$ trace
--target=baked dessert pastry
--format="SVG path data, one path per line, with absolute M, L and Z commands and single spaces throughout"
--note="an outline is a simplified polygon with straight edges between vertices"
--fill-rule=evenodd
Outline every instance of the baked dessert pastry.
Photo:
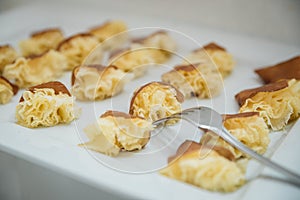
M 263 118 L 259 116 L 259 112 L 246 112 L 242 113 L 227 115 L 223 115 L 224 119 L 223 125 L 235 138 L 253 150 L 260 154 L 264 154 L 267 149 L 270 141 L 269 134 L 269 130 Z M 235 159 L 246 158 L 247 156 L 229 144 L 221 138 L 217 136 L 211 131 L 207 131 L 202 137 L 200 143 L 204 145 L 215 145 L 224 147 L 228 150 L 233 154 Z
M 148 36 L 140 38 L 137 38 L 132 41 L 133 43 L 137 43 L 141 45 L 146 49 L 148 54 L 152 54 L 151 55 L 156 63 L 163 63 L 167 61 L 177 49 L 177 46 L 175 40 L 165 31 L 161 30 L 153 33 Z
M 267 124 L 274 130 L 279 130 L 285 127 L 288 122 L 295 119 L 299 117 L 300 109 L 300 81 L 294 79 L 290 80 L 283 80 L 278 82 L 272 83 L 256 88 L 245 90 L 238 93 L 235 97 L 240 106 L 241 106 L 239 112 L 259 112 L 264 119 Z
M 88 126 L 84 130 L 89 140 L 88 142 L 78 145 L 80 146 L 84 146 L 91 150 L 99 152 L 105 154 L 109 156 L 117 156 L 121 150 L 129 151 L 138 150 L 142 149 L 148 142 L 150 138 L 150 132 L 153 128 L 151 123 L 142 118 L 136 116 L 132 116 L 128 114 L 122 112 L 114 111 L 109 110 L 100 116 L 96 123 Z
M 78 66 L 73 69 L 72 76 L 72 93 L 77 99 L 82 100 L 102 100 L 116 95 L 120 93 L 123 89 L 125 85 L 130 79 L 130 77 L 126 75 L 123 71 L 114 66 L 110 66 L 106 67 L 101 65 L 85 65 L 81 66 Z
M 134 44 L 130 46 L 132 47 L 117 50 L 113 52 L 110 56 L 109 61 L 109 65 L 113 65 L 127 73 L 128 72 L 133 74 L 135 78 L 139 77 L 145 74 L 146 70 L 147 67 L 152 64 L 155 63 L 154 59 L 150 53 L 149 55 L 149 51 L 139 44 Z
M 132 72 L 135 77 L 139 77 L 145 74 L 147 66 L 164 63 L 170 58 L 172 54 L 176 49 L 176 43 L 167 33 L 162 31 L 158 31 L 146 37 L 134 39 L 130 47 L 117 50 L 111 53 L 109 60 L 109 64 L 114 65 L 121 69 L 125 72 Z
M 265 83 L 269 83 L 276 82 L 283 79 L 295 79 L 299 80 L 300 78 L 300 56 L 296 56 L 296 57 L 290 59 L 286 61 L 279 63 L 275 65 L 258 69 L 255 70 L 255 71 Z
M 47 51 L 52 49 L 56 49 L 61 41 L 63 41 L 64 37 L 63 33 L 62 32 L 59 28 L 51 28 L 43 30 L 32 33 L 28 39 L 24 40 L 19 43 L 19 46 L 24 57 L 41 54 Z
M 8 103 L 11 99 L 18 91 L 18 86 L 17 86 L 13 84 L 5 78 L 2 76 L 0 76 L 0 104 L 4 104 Z
M 94 35 L 86 33 L 81 33 L 83 34 L 77 34 L 70 37 L 61 42 L 58 47 L 57 50 L 65 56 L 67 60 L 67 65 L 66 70 L 73 70 L 73 68 L 77 66 L 82 64 L 83 62 L 87 57 L 99 43 L 97 38 Z M 93 58 L 99 61 L 103 58 L 101 53 L 97 53 L 97 57 Z
M 124 44 L 129 41 L 129 36 L 127 30 L 127 26 L 124 21 L 116 20 L 112 20 L 114 21 L 109 21 L 99 26 L 94 27 L 89 30 L 89 34 L 90 33 L 97 37 L 99 42 L 102 43 L 104 49 L 111 50 L 119 48 L 122 44 Z
M 74 106 L 74 101 L 71 95 L 66 87 L 60 82 L 55 81 L 53 82 L 49 82 L 34 86 L 25 91 L 20 99 L 19 103 L 16 108 L 16 115 L 17 123 L 21 125 L 29 128 L 46 127 L 54 126 L 61 123 L 69 123 L 79 116 L 79 112 Z
M 195 142 L 189 141 L 185 141 L 178 149 L 176 155 L 169 160 L 169 165 L 165 168 L 160 171 L 161 174 L 171 178 L 191 184 L 211 191 L 226 192 L 231 192 L 237 189 L 245 183 L 245 175 L 238 166 L 232 159 L 232 156 L 228 150 L 224 148 L 216 146 L 205 146 Z
M 218 70 L 204 63 L 194 63 L 196 64 L 183 65 L 174 67 L 174 69 L 170 71 L 163 74 L 162 77 L 162 81 L 168 83 L 178 89 L 182 93 L 183 93 L 185 98 L 197 97 L 201 99 L 204 98 L 211 98 L 219 94 L 221 89 L 223 85 L 222 77 L 220 77 Z
M 144 85 L 139 88 L 135 91 L 131 100 L 130 105 L 129 113 L 132 115 L 141 117 L 146 119 L 152 122 L 164 117 L 166 117 L 181 111 L 181 104 L 184 100 L 184 97 L 182 93 L 172 86 L 168 84 L 160 82 L 151 82 Z
M 16 59 L 14 63 L 6 66 L 3 72 L 3 76 L 12 81 L 21 88 L 26 88 L 38 84 L 54 80 L 58 77 L 62 75 L 64 69 L 67 63 L 65 57 L 58 52 L 54 50 L 49 51 L 44 53 L 37 56 L 33 56 L 25 58 L 26 57 L 20 57 Z
M 3 71 L 5 66 L 12 63 L 18 56 L 18 55 L 14 48 L 9 45 L 3 45 L 1 46 L 0 47 L 0 75 L 1 75 Z
M 209 43 L 201 48 L 194 50 L 191 54 L 186 57 L 183 63 L 185 64 L 198 63 L 208 63 L 212 65 L 217 68 L 222 75 L 224 77 L 228 76 L 231 72 L 233 69 L 235 64 L 232 55 L 226 51 L 226 49 L 215 43 Z

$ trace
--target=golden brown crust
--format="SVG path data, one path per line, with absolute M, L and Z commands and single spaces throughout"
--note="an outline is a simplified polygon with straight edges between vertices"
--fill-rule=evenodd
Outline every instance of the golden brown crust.
M 60 43 L 57 48 L 58 51 L 60 51 L 64 45 L 68 44 L 70 40 L 72 40 L 76 38 L 85 37 L 95 37 L 95 36 L 89 33 L 78 33 L 80 34 L 76 34 L 68 38 L 67 38 Z
M 242 106 L 248 98 L 250 98 L 256 95 L 257 93 L 262 92 L 272 92 L 280 90 L 285 88 L 288 87 L 288 80 L 284 80 L 277 82 L 268 84 L 263 86 L 251 89 L 244 90 L 235 95 L 235 98 L 240 106 Z
M 227 50 L 223 47 L 213 42 L 210 43 L 206 45 L 205 44 L 203 48 L 206 50 L 210 50 L 208 49 L 215 50 L 220 50 L 225 51 Z
M 115 21 L 107 20 L 109 21 L 107 21 L 100 25 L 91 27 L 89 30 L 89 32 L 99 31 L 99 30 L 107 28 L 105 27 L 109 25 L 113 22 Z
M 11 86 L 13 90 L 13 94 L 16 95 L 19 89 L 20 88 L 16 85 L 10 82 L 9 80 L 2 76 L 0 76 L 0 80 L 1 79 L 7 83 Z
M 69 91 L 65 86 L 65 85 L 58 81 L 53 81 L 45 83 L 44 83 L 34 86 L 31 87 L 26 90 L 33 92 L 31 93 L 34 93 L 36 88 L 37 89 L 49 88 L 54 90 L 56 95 L 60 93 L 67 94 L 68 96 L 72 96 L 71 95 Z M 23 96 L 22 96 L 19 101 L 20 102 L 24 101 Z
M 163 30 L 158 30 L 160 31 L 157 31 L 147 36 L 136 38 L 132 39 L 132 43 L 143 43 L 146 39 L 150 38 L 159 34 L 167 34 L 167 32 Z
M 34 32 L 29 36 L 34 37 L 38 37 L 42 36 L 47 33 L 53 32 L 57 32 L 62 33 L 61 29 L 57 28 L 48 28 L 46 29 Z
M 223 119 L 223 121 L 230 119 L 237 118 L 250 117 L 255 116 L 259 116 L 259 112 L 243 112 L 245 113 L 230 114 L 226 114 L 222 115 Z
M 197 70 L 197 65 L 201 63 L 192 63 L 194 64 L 184 65 L 175 66 L 173 70 L 172 70 L 169 72 L 176 71 L 181 71 L 179 70 L 188 71 L 192 71 Z
M 181 92 L 171 85 L 167 83 L 157 81 L 153 81 L 153 82 L 148 83 L 142 86 L 137 90 L 134 93 L 131 99 L 129 112 L 131 115 L 134 111 L 133 110 L 133 104 L 137 95 L 146 87 L 150 85 L 151 84 L 156 84 L 154 83 L 158 84 L 171 87 L 172 88 L 176 91 L 176 98 L 178 102 L 182 103 L 184 100 L 184 96 Z
M 2 50 L 4 50 L 8 48 L 12 48 L 12 46 L 8 44 L 4 44 L 6 45 L 0 45 L 0 50 L 4 49 Z
M 270 83 L 278 81 L 282 79 L 294 79 L 292 78 L 299 80 L 300 78 L 300 56 L 296 56 L 286 61 L 270 66 L 258 69 L 255 70 L 255 73 L 257 73 L 265 83 Z
M 194 151 L 198 151 L 203 148 L 210 149 L 214 150 L 215 151 L 220 155 L 231 161 L 235 160 L 234 155 L 227 149 L 221 146 L 215 146 L 203 145 L 199 143 L 189 140 L 187 140 L 179 146 L 177 150 L 175 155 L 168 158 L 168 163 L 172 162 L 175 159 L 183 155 Z
M 223 47 L 213 42 L 209 43 L 200 48 L 193 50 L 193 52 L 196 52 L 204 50 L 218 50 L 225 51 L 227 50 Z

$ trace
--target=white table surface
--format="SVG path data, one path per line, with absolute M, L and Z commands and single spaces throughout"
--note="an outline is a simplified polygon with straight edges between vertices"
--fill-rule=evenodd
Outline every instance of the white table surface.
M 297 199 L 300 195 L 300 190 L 283 183 L 272 180 L 257 178 L 236 192 L 229 194 L 213 193 L 179 182 L 163 177 L 156 172 L 136 174 L 119 172 L 103 165 L 84 149 L 77 147 L 81 140 L 83 126 L 95 118 L 84 118 L 94 113 L 83 112 L 82 118 L 68 126 L 60 126 L 51 128 L 29 129 L 16 125 L 14 117 L 14 110 L 21 92 L 9 104 L 0 106 L 1 111 L 0 116 L 1 129 L 0 134 L 0 151 L 24 160 L 92 187 L 112 193 L 120 197 L 156 199 L 251 199 L 255 198 L 262 199 Z M 130 28 L 152 27 L 153 26 L 166 28 L 181 32 L 193 38 L 201 45 L 213 40 L 225 46 L 236 58 L 237 66 L 233 73 L 225 82 L 226 90 L 212 102 L 208 101 L 196 101 L 204 106 L 213 104 L 216 111 L 232 113 L 237 112 L 238 107 L 234 99 L 234 94 L 243 89 L 262 84 L 253 72 L 253 68 L 278 62 L 299 54 L 300 48 L 292 45 L 288 45 L 264 39 L 247 36 L 205 27 L 194 27 L 188 24 L 180 24 L 175 21 L 138 16 L 128 13 L 117 13 L 107 10 L 99 12 L 97 8 L 88 5 L 77 7 L 70 7 L 66 5 L 46 5 L 37 3 L 20 6 L 7 12 L 0 13 L 0 24 L 2 28 L 0 33 L 1 43 L 6 42 L 16 45 L 19 40 L 25 38 L 33 30 L 54 26 L 62 27 L 67 35 L 83 31 L 92 26 L 99 24 L 107 19 L 122 19 L 129 23 Z M 300 126 L 298 122 L 292 132 L 272 133 L 272 144 L 268 154 L 275 153 L 271 158 L 298 172 L 300 165 L 300 160 L 298 154 L 300 146 L 295 143 L 300 140 L 300 135 L 296 133 Z M 148 73 L 147 77 L 136 81 L 125 90 L 125 94 L 115 98 L 113 107 L 121 110 L 126 111 L 128 106 L 128 101 L 123 101 L 122 98 L 128 98 L 133 90 L 138 84 L 159 78 L 158 73 L 161 69 L 154 69 Z M 107 101 L 103 105 L 98 102 L 96 115 L 102 114 L 111 102 Z M 197 47 L 196 43 L 190 42 L 183 48 L 191 50 Z M 69 78 L 70 74 L 66 74 L 61 80 L 70 87 Z M 194 105 L 194 100 L 185 102 L 184 107 Z M 90 109 L 92 104 L 78 104 L 85 108 Z M 264 169 L 263 174 L 273 173 Z M 173 32 L 176 36 L 181 35 Z M 255 162 L 250 164 L 255 166 Z

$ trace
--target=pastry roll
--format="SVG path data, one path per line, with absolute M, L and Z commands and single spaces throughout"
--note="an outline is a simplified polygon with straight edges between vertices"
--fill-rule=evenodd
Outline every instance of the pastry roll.
M 286 61 L 279 63 L 275 65 L 258 69 L 255 70 L 255 71 L 265 83 L 269 83 L 276 82 L 282 79 L 295 79 L 299 80 L 300 78 L 300 56 L 296 56 L 296 57 L 290 59 Z
M 46 127 L 54 126 L 61 123 L 69 123 L 78 117 L 79 113 L 74 107 L 74 102 L 72 97 L 68 90 L 62 83 L 56 81 L 54 82 L 49 82 L 34 86 L 25 91 L 20 99 L 19 103 L 16 108 L 16 115 L 17 123 L 21 125 L 29 128 Z
M 269 130 L 263 118 L 259 116 L 259 112 L 247 112 L 243 113 L 229 115 L 224 115 L 224 120 L 223 124 L 226 129 L 238 140 L 253 150 L 260 154 L 265 153 L 268 147 L 270 141 L 269 134 Z M 209 131 L 202 136 L 200 143 L 204 145 L 214 145 L 221 146 L 227 149 L 234 155 L 235 159 L 238 159 L 244 157 L 248 157 L 241 152 L 229 144 L 221 138 L 216 136 L 213 132 Z
M 32 33 L 29 39 L 21 41 L 19 44 L 19 46 L 21 50 L 24 57 L 41 54 L 51 49 L 56 49 L 61 41 L 63 41 L 64 37 L 62 32 L 60 29 L 56 28 L 50 28 L 52 29 L 48 29 Z
M 167 32 L 163 31 L 157 31 L 146 37 L 135 39 L 131 42 L 141 44 L 153 58 L 156 64 L 157 63 L 163 63 L 167 61 L 177 49 L 176 46 L 177 46 L 175 41 Z
M 3 71 L 5 66 L 12 63 L 17 57 L 18 56 L 17 53 L 14 48 L 9 45 L 2 45 L 4 46 L 0 46 L 0 73 L 1 75 Z
M 57 78 L 62 75 L 64 69 L 67 63 L 65 57 L 55 50 L 51 50 L 41 55 L 24 58 L 26 57 L 21 57 L 15 60 L 15 62 L 11 64 L 6 66 L 3 72 L 3 76 L 12 81 L 21 88 L 24 88 L 49 81 L 55 80 Z
M 160 82 L 150 82 L 137 89 L 134 93 L 130 103 L 130 108 L 129 113 L 132 115 L 141 117 L 146 119 L 150 121 L 155 121 L 181 111 L 181 104 L 184 100 L 183 94 L 172 86 L 168 84 Z
M 17 86 L 13 84 L 5 78 L 2 76 L 0 76 L 0 104 L 4 104 L 8 103 L 11 99 L 18 91 L 18 86 Z
M 92 52 L 99 43 L 97 38 L 94 35 L 90 34 L 85 33 L 81 34 L 77 34 L 70 37 L 61 42 L 58 47 L 57 50 L 63 54 L 66 58 L 68 63 L 66 67 L 66 70 L 73 70 L 73 68 L 79 65 L 81 65 L 88 55 L 92 53 Z M 101 60 L 102 58 L 102 54 L 101 52 L 96 55 L 98 56 L 93 59 L 97 60 Z
M 226 49 L 214 43 L 210 43 L 201 48 L 195 50 L 189 55 L 185 58 L 184 63 L 184 64 L 199 63 L 207 63 L 211 64 L 218 69 L 222 76 L 225 77 L 229 75 L 233 69 L 234 67 L 234 61 L 232 55 L 227 52 Z
M 72 93 L 77 99 L 82 100 L 102 100 L 114 96 L 122 91 L 125 85 L 125 83 L 129 81 L 130 77 L 125 75 L 127 74 L 122 71 L 114 66 L 105 67 L 101 65 L 85 65 L 81 66 L 73 68 L 72 79 Z
M 272 83 L 256 88 L 245 90 L 238 93 L 235 97 L 241 107 L 239 112 L 259 112 L 264 119 L 267 124 L 274 130 L 279 130 L 285 127 L 288 122 L 295 119 L 299 117 L 300 109 L 300 81 L 293 79 L 291 80 L 283 80 L 278 82 Z
M 128 41 L 129 41 L 129 36 L 127 30 L 127 25 L 122 21 L 115 20 L 113 21 L 109 21 L 99 26 L 91 28 L 88 33 L 90 33 L 97 37 L 99 42 L 102 43 L 104 49 L 112 50 L 115 49 L 119 48 L 120 46 Z
M 168 83 L 176 88 L 184 94 L 185 98 L 197 97 L 201 99 L 204 98 L 211 98 L 219 94 L 221 89 L 223 85 L 222 79 L 219 74 L 218 70 L 206 64 L 200 63 L 195 64 L 177 66 L 172 70 L 163 74 L 162 77 L 162 81 Z
M 150 132 L 153 128 L 151 123 L 139 117 L 130 115 L 122 112 L 114 111 L 110 110 L 101 115 L 97 122 L 93 124 L 86 127 L 85 132 L 90 140 L 86 143 L 80 144 L 80 146 L 85 146 L 89 149 L 95 151 L 111 156 L 117 156 L 121 150 L 129 151 L 138 150 L 142 149 L 148 142 L 150 138 Z
M 197 143 L 190 141 L 185 141 L 179 148 L 176 155 L 170 159 L 168 166 L 160 171 L 161 174 L 171 178 L 191 184 L 211 191 L 226 192 L 231 192 L 237 189 L 245 183 L 245 175 L 238 166 L 232 159 L 232 156 L 228 150 L 221 147 L 213 146 L 215 147 L 201 145 Z

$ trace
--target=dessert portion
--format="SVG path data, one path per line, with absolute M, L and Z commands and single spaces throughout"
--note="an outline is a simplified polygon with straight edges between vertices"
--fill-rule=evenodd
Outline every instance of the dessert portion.
M 64 37 L 64 36 L 62 32 L 59 28 L 51 28 L 32 33 L 29 38 L 20 42 L 19 45 L 20 48 L 23 56 L 28 57 L 26 56 L 38 55 L 44 53 L 49 50 L 54 49 L 56 49 L 61 41 L 63 41 Z
M 127 48 L 120 49 L 115 51 L 111 54 L 109 59 L 109 63 L 116 66 L 121 69 L 125 72 L 132 72 L 136 78 L 144 75 L 147 67 L 151 65 L 160 64 L 166 62 L 170 58 L 172 54 L 176 49 L 176 43 L 166 32 L 160 31 L 152 34 L 146 37 L 141 38 L 133 40 L 131 45 Z
M 300 56 L 296 56 L 296 57 L 290 59 L 286 61 L 279 63 L 275 65 L 258 69 L 255 70 L 255 71 L 265 83 L 271 83 L 276 82 L 283 79 L 295 79 L 299 80 L 300 78 Z
M 152 129 L 152 124 L 144 119 L 137 116 L 133 116 L 122 112 L 114 111 L 109 110 L 100 116 L 96 123 L 90 125 L 85 128 L 85 132 L 90 141 L 79 145 L 80 146 L 84 146 L 91 150 L 99 152 L 105 154 L 109 156 L 117 156 L 121 150 L 128 151 L 139 150 L 143 148 L 148 142 L 150 138 L 150 132 L 153 128 Z
M 152 122 L 165 117 L 169 116 L 173 114 L 181 111 L 181 104 L 184 100 L 183 94 L 172 86 L 168 84 L 160 82 L 151 82 L 144 85 L 139 88 L 135 91 L 131 100 L 130 105 L 129 113 L 132 115 L 141 117 L 146 119 Z M 170 120 L 169 124 L 175 123 Z
M 259 112 L 246 112 L 244 113 L 235 114 L 229 115 L 223 115 L 224 119 L 223 125 L 234 137 L 248 147 L 260 154 L 265 153 L 268 147 L 270 141 L 269 134 L 269 130 L 263 118 L 259 116 Z M 212 132 L 208 130 L 202 137 L 200 143 L 204 145 L 214 145 L 221 146 L 225 148 L 231 152 L 235 159 L 246 158 L 247 156 L 235 148 Z
M 198 143 L 187 140 L 181 145 L 177 151 L 176 155 L 169 159 L 169 163 L 168 166 L 160 171 L 161 174 L 171 178 L 191 184 L 211 191 L 226 192 L 231 192 L 237 189 L 245 183 L 245 175 L 233 159 L 232 161 L 232 156 L 228 150 L 224 148 L 216 146 L 205 146 Z
M 61 42 L 58 47 L 57 50 L 66 57 L 67 61 L 67 65 L 65 69 L 68 70 L 73 70 L 73 68 L 79 65 L 81 65 L 86 58 L 99 43 L 97 38 L 94 35 L 86 33 L 82 33 L 84 34 L 77 34 L 70 37 Z M 97 55 L 98 56 L 93 59 L 97 60 L 101 60 L 102 58 L 102 53 L 98 53 Z
M 28 87 L 45 82 L 52 81 L 61 76 L 66 65 L 66 61 L 65 57 L 55 50 L 51 50 L 37 56 L 27 57 L 20 57 L 16 59 L 14 63 L 6 66 L 3 72 L 3 76 L 10 80 L 20 87 L 20 88 L 24 88 Z
M 228 76 L 230 74 L 234 67 L 235 63 L 231 54 L 227 52 L 225 48 L 215 43 L 210 43 L 201 48 L 197 49 L 192 52 L 191 54 L 186 57 L 183 63 L 185 64 L 200 63 L 208 63 L 214 67 L 218 69 L 219 73 L 224 77 Z
M 129 41 L 129 36 L 127 30 L 127 26 L 125 22 L 117 20 L 112 20 L 114 21 L 109 21 L 99 26 L 91 28 L 88 33 L 90 33 L 97 37 L 99 42 L 102 43 L 104 49 L 111 50 L 119 48 L 122 45 Z
M 169 60 L 172 55 L 172 53 L 176 51 L 177 47 L 175 40 L 165 31 L 158 31 L 153 33 L 146 37 L 138 38 L 135 39 L 131 42 L 136 43 L 141 45 L 147 50 L 150 55 L 151 53 L 153 58 L 155 62 L 156 63 L 163 63 Z
M 49 82 L 34 86 L 25 91 L 20 99 L 19 103 L 16 108 L 16 115 L 17 123 L 21 125 L 29 128 L 46 127 L 54 126 L 61 123 L 69 123 L 78 117 L 79 113 L 74 106 L 74 102 L 73 98 L 66 87 L 61 83 L 57 81 Z
M 9 45 L 3 45 L 1 46 L 0 47 L 0 75 L 1 75 L 6 65 L 13 63 L 13 62 L 18 56 L 18 55 L 15 49 Z
M 274 130 L 280 130 L 285 127 L 288 122 L 293 120 L 299 117 L 300 109 L 300 81 L 294 79 L 290 80 L 284 80 L 273 83 L 268 84 L 260 87 L 246 90 L 242 91 L 234 96 L 241 107 L 239 112 L 259 112 L 264 119 L 267 124 Z
M 155 63 L 153 58 L 149 52 L 149 51 L 144 49 L 142 45 L 137 44 L 133 44 L 135 45 L 131 45 L 131 47 L 117 50 L 111 54 L 109 60 L 109 64 L 112 65 L 117 66 L 118 68 L 126 73 L 128 72 L 133 74 L 135 78 L 139 77 L 145 74 L 146 70 L 147 67 Z
M 174 67 L 174 69 L 170 71 L 163 74 L 161 78 L 163 82 L 168 83 L 178 89 L 182 93 L 183 93 L 185 98 L 197 97 L 201 99 L 206 98 L 211 98 L 219 94 L 223 86 L 222 77 L 220 77 L 218 70 L 204 63 L 194 63 L 196 64 L 183 65 Z
M 101 65 L 85 65 L 81 66 L 78 66 L 73 69 L 72 76 L 72 93 L 77 99 L 82 100 L 102 100 L 116 95 L 120 93 L 123 89 L 125 85 L 130 79 L 130 77 L 126 75 L 123 71 L 114 66 L 110 66 L 106 67 Z
M 9 102 L 12 98 L 18 91 L 18 86 L 17 86 L 13 84 L 5 78 L 2 76 L 0 76 L 0 104 L 5 104 Z

